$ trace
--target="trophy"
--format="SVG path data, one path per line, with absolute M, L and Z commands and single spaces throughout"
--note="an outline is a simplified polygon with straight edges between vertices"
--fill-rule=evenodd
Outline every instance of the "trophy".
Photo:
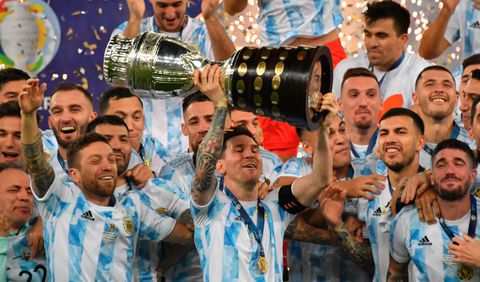
M 193 84 L 193 73 L 195 69 L 200 69 L 207 64 L 214 63 L 221 64 L 224 76 L 225 90 L 230 105 L 235 108 L 289 123 L 295 126 L 312 130 L 318 127 L 323 114 L 310 110 L 309 99 L 314 92 L 327 93 L 331 91 L 333 74 L 330 51 L 325 46 L 311 47 L 264 47 L 258 48 L 244 47 L 236 52 L 224 62 L 212 62 L 202 57 L 196 48 L 177 39 L 153 32 L 146 32 L 133 39 L 127 39 L 120 35 L 114 36 L 107 45 L 103 66 L 105 80 L 112 85 L 129 87 L 137 96 L 163 99 L 175 96 L 184 97 L 197 91 Z

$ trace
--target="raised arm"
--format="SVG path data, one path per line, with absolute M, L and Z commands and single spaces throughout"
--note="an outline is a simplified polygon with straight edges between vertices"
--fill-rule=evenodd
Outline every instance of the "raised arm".
M 219 20 L 215 14 L 215 10 L 216 10 L 219 4 L 219 0 L 202 0 L 202 13 L 210 40 L 215 60 L 226 60 L 232 55 L 235 50 L 235 46 L 228 35 L 224 26 Z
M 201 205 L 207 204 L 214 194 L 216 186 L 215 170 L 217 161 L 219 158 L 223 147 L 224 127 L 226 117 L 228 112 L 227 105 L 227 100 L 221 86 L 222 77 L 221 68 L 217 65 L 208 65 L 200 72 L 195 70 L 194 77 L 194 82 L 197 87 L 215 103 L 215 111 L 213 119 L 208 132 L 200 144 L 197 152 L 196 169 L 191 192 L 192 199 L 196 204 Z
M 445 34 L 447 27 L 448 23 L 456 8 L 460 0 L 443 0 L 443 7 L 440 11 L 437 17 L 424 32 L 422 38 L 420 42 L 419 51 L 420 56 L 426 59 L 434 59 L 440 56 L 451 44 L 445 39 Z
M 336 114 L 338 109 L 335 97 L 331 92 L 318 98 L 319 99 L 318 103 L 314 101 L 315 106 L 314 107 L 319 112 L 327 111 L 328 115 L 323 119 L 320 125 L 318 139 L 313 156 L 312 173 L 297 179 L 292 185 L 292 192 L 296 199 L 303 205 L 308 207 L 316 200 L 320 193 L 330 182 L 332 178 L 332 157 L 329 149 L 327 133 L 330 116 Z
M 246 0 L 224 0 L 224 8 L 227 13 L 231 15 L 234 15 L 241 12 L 242 11 L 247 7 L 248 1 Z
M 40 197 L 44 196 L 53 182 L 55 177 L 55 174 L 53 169 L 48 162 L 44 154 L 41 135 L 38 125 L 37 116 L 37 109 L 43 104 L 44 93 L 46 89 L 46 84 L 40 84 L 39 79 L 29 79 L 25 87 L 19 96 L 19 103 L 21 110 L 21 133 L 22 149 L 28 173 L 31 175 L 34 185 L 32 185 L 36 195 Z
M 127 0 L 127 3 L 129 11 L 129 16 L 125 30 L 122 33 L 123 36 L 130 39 L 135 37 L 139 35 L 140 31 L 141 24 L 146 8 L 145 4 L 145 0 Z

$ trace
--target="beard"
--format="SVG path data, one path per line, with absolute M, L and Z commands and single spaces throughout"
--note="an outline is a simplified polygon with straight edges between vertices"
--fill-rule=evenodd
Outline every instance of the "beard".
M 436 189 L 438 194 L 440 198 L 446 201 L 456 201 L 461 199 L 468 193 L 470 186 L 471 188 L 471 184 L 472 183 L 468 182 L 462 186 L 458 186 L 456 189 L 452 190 L 443 189 L 439 184 L 436 185 Z
M 105 184 L 101 184 L 96 181 L 93 179 L 89 179 L 88 178 L 83 181 L 82 190 L 86 191 L 90 194 L 92 194 L 99 197 L 111 197 L 115 188 L 116 184 L 116 180 L 113 181 L 113 185 Z
M 401 172 L 404 168 L 409 166 L 414 160 L 415 159 L 415 155 L 411 155 L 404 159 L 403 162 L 399 162 L 387 163 L 385 160 L 384 162 L 388 169 L 389 169 L 397 173 Z
M 52 130 L 59 146 L 63 148 L 68 148 L 70 144 L 77 140 L 78 138 L 77 139 L 68 141 L 64 140 L 60 137 L 61 135 L 59 129 L 52 127 Z M 83 125 L 78 127 L 77 130 L 79 134 L 78 135 L 79 137 L 84 135 L 85 134 L 87 125 Z

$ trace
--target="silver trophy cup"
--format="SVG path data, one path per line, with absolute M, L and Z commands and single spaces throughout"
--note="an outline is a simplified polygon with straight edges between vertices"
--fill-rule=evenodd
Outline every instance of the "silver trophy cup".
M 266 47 L 259 48 L 245 47 L 237 51 L 225 62 L 221 63 L 224 75 L 226 94 L 232 106 L 239 109 L 270 117 L 276 120 L 285 121 L 295 126 L 311 129 L 316 129 L 323 114 L 312 112 L 309 108 L 309 97 L 315 92 L 326 93 L 331 91 L 333 74 L 330 53 L 327 47 L 319 46 L 314 48 L 306 47 L 280 47 L 276 48 Z M 111 85 L 129 87 L 137 96 L 163 99 L 175 96 L 184 97 L 197 91 L 193 84 L 193 72 L 211 62 L 201 56 L 197 49 L 177 39 L 153 32 L 146 32 L 133 39 L 126 39 L 120 35 L 114 36 L 107 45 L 104 60 L 104 78 Z M 320 80 L 316 79 L 320 75 Z

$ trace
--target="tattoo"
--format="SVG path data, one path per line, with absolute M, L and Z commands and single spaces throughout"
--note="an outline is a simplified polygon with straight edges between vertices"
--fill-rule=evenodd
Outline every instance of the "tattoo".
M 228 110 L 226 105 L 222 107 L 217 107 L 215 113 L 212 123 L 207 134 L 203 139 L 198 149 L 195 176 L 193 181 L 191 194 L 194 201 L 200 204 L 204 204 L 204 199 L 206 191 L 213 192 L 216 184 L 215 179 L 215 169 L 217 161 L 219 158 L 222 150 L 224 134 L 224 124 Z
M 44 154 L 41 136 L 39 136 L 35 142 L 31 144 L 22 144 L 22 148 L 28 173 L 30 174 L 33 180 L 33 188 L 36 194 L 41 197 L 46 194 L 50 186 L 53 182 L 55 178 L 55 174 L 53 169 L 47 160 Z
M 193 219 L 191 213 L 189 209 L 186 209 L 185 211 L 181 213 L 181 215 L 177 218 L 177 222 L 184 224 L 188 229 L 193 230 L 194 225 L 193 224 Z
M 335 228 L 336 233 L 340 242 L 340 245 L 345 252 L 350 255 L 352 260 L 368 272 L 373 274 L 374 270 L 374 265 L 372 253 L 370 245 L 367 241 L 358 242 L 350 233 L 343 224 L 342 224 Z
M 288 226 L 285 232 L 285 238 L 291 240 L 307 242 L 318 244 L 333 244 L 334 239 L 331 232 L 327 230 L 315 227 L 305 222 L 305 221 L 301 215 L 295 218 Z

